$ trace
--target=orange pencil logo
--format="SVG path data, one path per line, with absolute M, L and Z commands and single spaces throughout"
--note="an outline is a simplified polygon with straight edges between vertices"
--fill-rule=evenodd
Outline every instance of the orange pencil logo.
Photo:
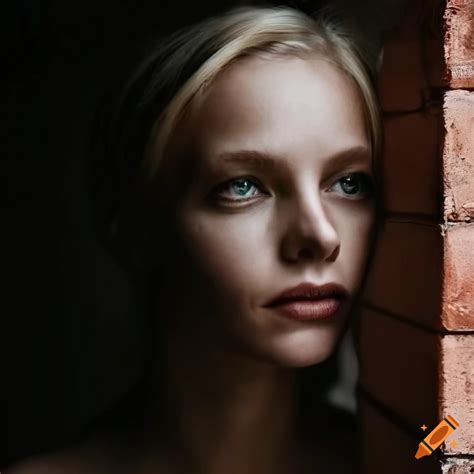
M 434 450 L 444 442 L 451 433 L 455 431 L 459 424 L 452 416 L 448 415 L 419 443 L 415 458 L 418 459 L 431 454 Z

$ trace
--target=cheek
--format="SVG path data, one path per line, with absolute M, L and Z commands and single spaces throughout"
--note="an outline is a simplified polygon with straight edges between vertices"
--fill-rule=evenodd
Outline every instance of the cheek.
M 265 266 L 262 249 L 265 245 L 265 226 L 261 220 L 253 219 L 249 216 L 204 216 L 198 215 L 183 216 L 178 226 L 180 244 L 187 258 L 194 268 L 194 277 L 199 279 L 203 278 L 211 280 L 214 286 L 225 288 L 229 291 L 241 291 L 258 278 L 258 272 L 263 273 Z
M 349 280 L 356 284 L 361 277 L 366 263 L 370 248 L 375 221 L 375 214 L 370 209 L 363 212 L 348 213 L 341 218 L 338 226 L 341 240 L 341 250 L 340 259 Z

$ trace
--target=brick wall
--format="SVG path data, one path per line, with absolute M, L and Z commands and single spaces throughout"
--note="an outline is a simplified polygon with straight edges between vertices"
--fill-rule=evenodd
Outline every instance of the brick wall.
M 384 230 L 380 238 L 365 292 L 359 325 L 357 345 L 360 363 L 360 377 L 358 390 L 361 466 L 362 474 L 474 473 L 474 0 L 423 1 L 414 0 L 406 3 L 396 26 L 387 31 L 384 46 L 380 89 L 386 134 L 383 161 L 386 212 Z M 447 415 L 454 417 L 461 425 L 433 454 L 417 460 L 414 456 L 419 443 Z

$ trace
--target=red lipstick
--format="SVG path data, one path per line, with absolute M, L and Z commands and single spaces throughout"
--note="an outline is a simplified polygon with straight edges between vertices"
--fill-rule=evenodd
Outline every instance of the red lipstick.
M 348 292 L 343 286 L 335 283 L 328 283 L 320 286 L 310 283 L 301 283 L 295 287 L 285 290 L 277 296 L 264 305 L 265 308 L 272 308 L 282 315 L 291 318 L 303 321 L 315 320 L 328 318 L 334 316 L 342 305 L 343 301 L 348 298 Z

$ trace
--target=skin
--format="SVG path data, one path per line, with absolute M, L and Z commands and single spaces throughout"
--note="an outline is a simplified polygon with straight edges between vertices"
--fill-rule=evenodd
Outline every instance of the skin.
M 358 98 L 349 81 L 331 66 L 321 60 L 283 59 L 269 61 L 261 58 L 243 60 L 222 74 L 204 96 L 193 104 L 192 110 L 176 132 L 169 159 L 179 166 L 167 178 L 167 185 L 157 187 L 176 191 L 166 195 L 169 214 L 174 217 L 167 229 L 175 229 L 170 245 L 157 247 L 162 254 L 157 258 L 165 268 L 168 286 L 164 291 L 175 299 L 177 287 L 180 301 L 183 289 L 186 295 L 184 305 L 173 299 L 171 324 L 199 331 L 206 325 L 203 336 L 237 355 L 285 367 L 302 367 L 320 362 L 331 354 L 345 321 L 345 317 L 308 324 L 282 318 L 262 306 L 283 290 L 304 281 L 316 283 L 338 282 L 354 295 L 359 286 L 367 255 L 374 218 L 373 198 L 345 194 L 336 182 L 339 178 L 356 171 L 371 174 L 370 148 Z M 212 205 L 206 199 L 214 188 L 230 179 L 249 175 L 262 185 L 252 187 L 244 196 L 253 196 L 253 201 L 229 202 L 230 198 L 242 198 L 230 187 L 212 195 L 216 198 Z M 272 169 L 244 163 L 229 162 L 221 157 L 241 150 L 251 150 L 270 155 L 275 164 Z M 344 152 L 346 160 L 342 165 L 337 162 Z M 163 228 L 161 223 L 156 239 L 158 243 Z
M 162 207 L 160 216 L 169 215 L 170 241 L 163 241 L 159 231 L 154 238 L 160 251 L 155 257 L 168 276 L 159 298 L 162 314 L 168 315 L 165 342 L 167 402 L 169 416 L 165 427 L 169 439 L 174 432 L 180 460 L 189 458 L 189 466 L 202 466 L 202 472 L 291 472 L 297 457 L 302 455 L 292 443 L 299 439 L 295 411 L 296 368 L 316 364 L 326 359 L 335 349 L 347 325 L 352 300 L 358 291 L 367 258 L 375 219 L 374 200 L 369 186 L 359 179 L 359 191 L 354 196 L 344 192 L 339 180 L 350 172 L 366 173 L 371 180 L 372 159 L 360 101 L 352 83 L 333 66 L 319 59 L 253 57 L 241 60 L 223 72 L 205 93 L 195 100 L 170 143 L 157 197 Z M 316 283 L 337 282 L 346 288 L 351 296 L 334 319 L 306 322 L 290 320 L 262 306 L 282 291 L 303 281 Z M 265 154 L 265 165 L 226 159 L 243 150 Z M 253 180 L 238 193 L 229 180 L 243 177 Z
M 156 182 L 157 232 L 151 238 L 153 251 L 148 258 L 166 272 L 166 284 L 157 289 L 158 311 L 164 337 L 157 359 L 163 360 L 164 398 L 148 408 L 145 441 L 129 457 L 134 459 L 130 472 L 260 473 L 314 472 L 319 469 L 337 472 L 337 456 L 325 457 L 329 449 L 341 449 L 340 433 L 331 434 L 323 414 L 314 427 L 314 435 L 309 441 L 301 435 L 296 412 L 297 369 L 320 363 L 333 353 L 347 326 L 353 301 L 359 289 L 374 228 L 375 215 L 374 198 L 364 180 L 356 180 L 360 187 L 355 195 L 345 192 L 340 180 L 351 173 L 372 174 L 372 160 L 360 99 L 351 81 L 330 64 L 318 58 L 275 57 L 271 59 L 255 56 L 239 60 L 225 70 L 201 96 L 195 98 L 173 136 L 161 172 Z M 282 291 L 303 282 L 324 283 L 335 282 L 344 286 L 351 296 L 335 317 L 326 320 L 302 322 L 286 318 L 263 306 Z M 225 159 L 243 150 L 267 155 L 259 164 Z M 251 185 L 239 182 L 243 197 L 228 180 L 248 177 Z M 129 472 L 122 463 L 118 472 Z

